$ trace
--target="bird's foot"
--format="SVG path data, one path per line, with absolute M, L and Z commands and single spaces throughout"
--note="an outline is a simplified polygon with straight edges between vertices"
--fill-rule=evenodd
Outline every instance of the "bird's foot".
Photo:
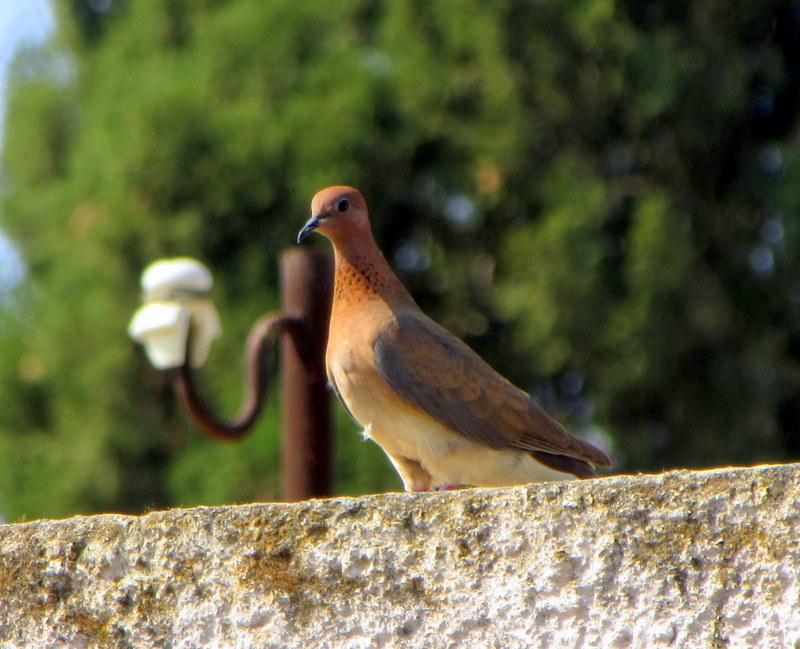
M 458 489 L 458 485 L 451 484 L 447 483 L 437 488 L 438 491 L 445 491 L 454 490 Z

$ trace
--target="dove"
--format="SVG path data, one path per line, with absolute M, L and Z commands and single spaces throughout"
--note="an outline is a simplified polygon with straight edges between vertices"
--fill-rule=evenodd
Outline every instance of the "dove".
M 314 196 L 311 206 L 312 215 L 298 235 L 298 244 L 316 231 L 332 242 L 335 266 L 334 289 L 326 354 L 326 369 L 329 382 L 353 419 L 362 427 L 364 436 L 379 444 L 400 476 L 406 491 L 414 492 L 470 486 L 494 487 L 597 476 L 594 464 L 609 467 L 612 462 L 603 451 L 571 434 L 528 395 L 495 371 L 465 343 L 424 314 L 389 265 L 373 238 L 366 201 L 357 189 L 346 186 L 324 188 Z

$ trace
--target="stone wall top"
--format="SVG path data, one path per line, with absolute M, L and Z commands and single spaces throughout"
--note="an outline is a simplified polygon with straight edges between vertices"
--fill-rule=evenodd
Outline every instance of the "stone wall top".
M 390 494 L 303 502 L 169 510 L 140 516 L 105 515 L 0 526 L 0 647 L 164 647 L 311 648 L 320 647 L 568 647 L 572 648 L 687 647 L 800 647 L 800 465 L 615 477 L 503 489 L 474 489 L 426 494 Z

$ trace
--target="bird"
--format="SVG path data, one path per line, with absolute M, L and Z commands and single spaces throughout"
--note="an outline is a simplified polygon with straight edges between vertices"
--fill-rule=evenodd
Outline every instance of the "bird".
M 376 442 L 385 452 L 409 493 L 465 486 L 494 487 L 597 476 L 594 464 L 611 467 L 611 460 L 603 451 L 571 434 L 536 403 L 530 395 L 501 376 L 464 342 L 425 315 L 391 268 L 373 238 L 366 200 L 356 188 L 336 185 L 319 191 L 312 199 L 311 216 L 297 236 L 298 245 L 314 231 L 330 239 L 334 252 L 334 284 L 325 361 L 328 381 L 352 418 L 363 428 L 363 436 Z

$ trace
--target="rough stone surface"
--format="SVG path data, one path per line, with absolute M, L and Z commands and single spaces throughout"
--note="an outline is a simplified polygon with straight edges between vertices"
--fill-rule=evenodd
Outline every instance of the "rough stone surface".
M 518 488 L 469 490 L 418 495 L 388 494 L 360 498 L 164 511 L 138 517 L 107 515 L 0 526 L 0 647 L 166 647 L 309 648 L 322 647 L 545 647 L 549 648 L 800 647 L 800 465 L 620 477 Z

